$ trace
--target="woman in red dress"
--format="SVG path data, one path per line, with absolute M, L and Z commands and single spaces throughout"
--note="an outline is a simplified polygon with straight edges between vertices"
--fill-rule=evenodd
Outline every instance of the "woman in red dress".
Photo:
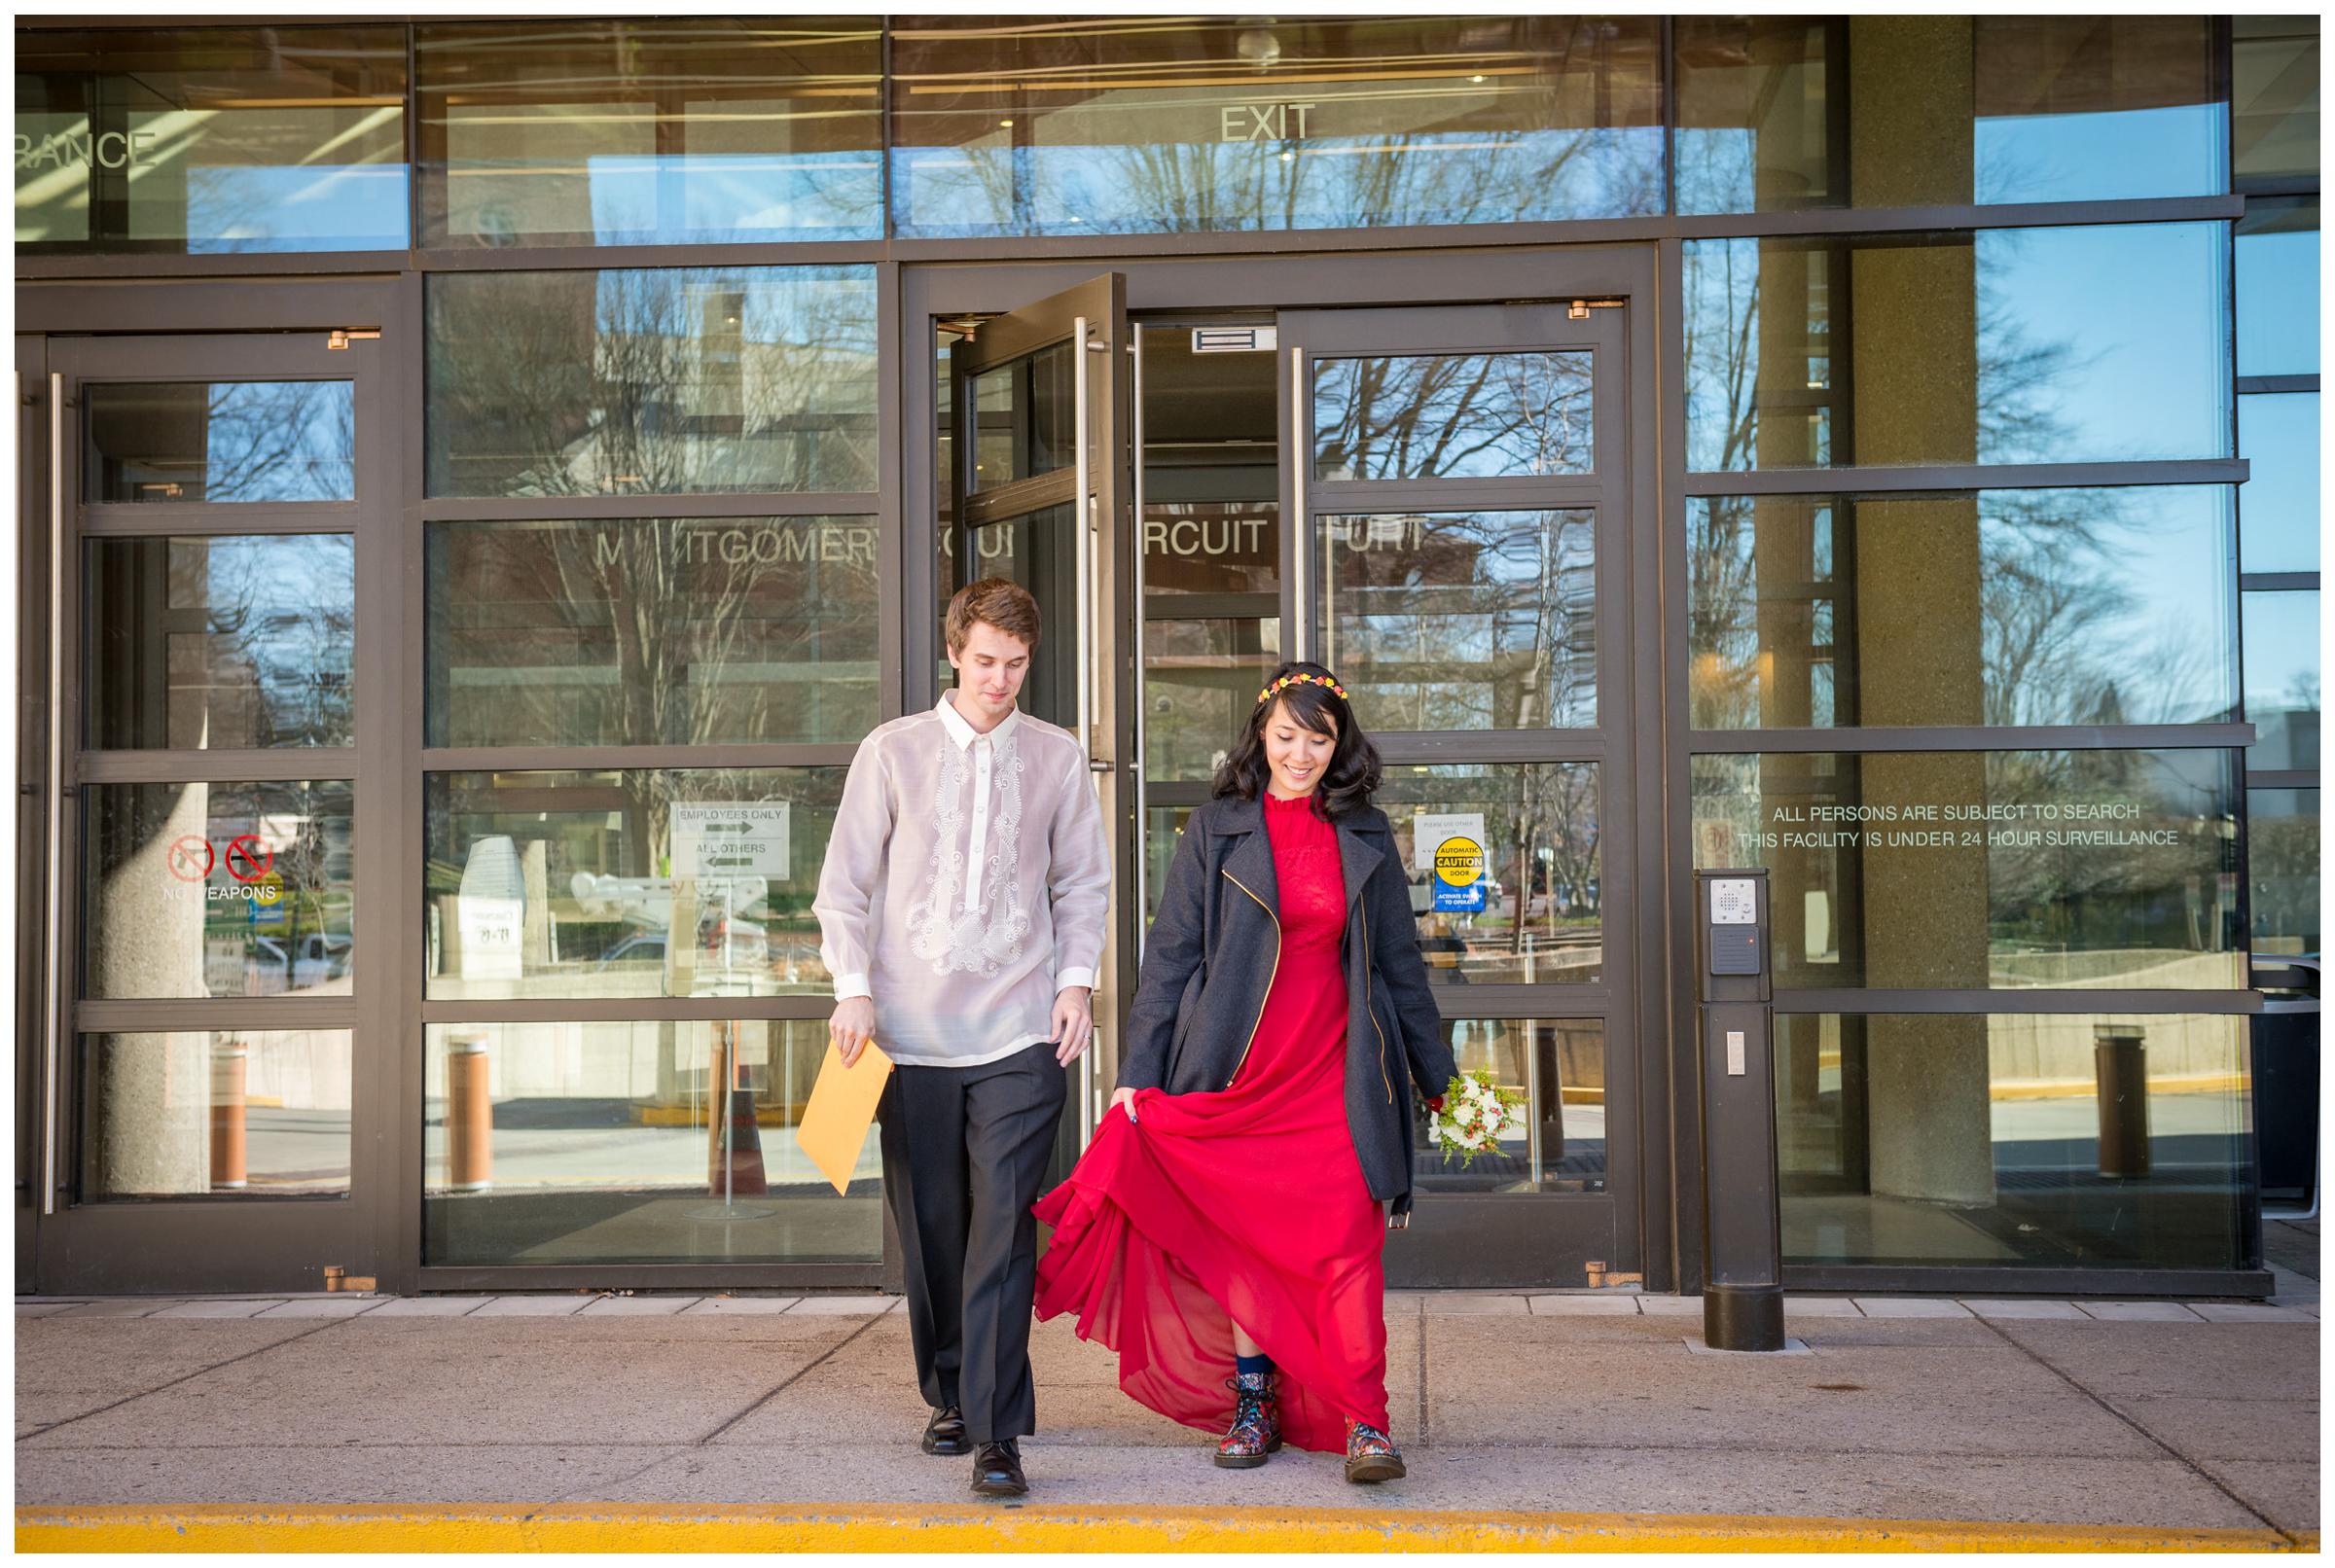
M 1387 1428 L 1383 1230 L 1409 1221 L 1414 1078 L 1424 1095 L 1438 1095 L 1455 1073 L 1418 949 L 1406 877 L 1385 816 L 1370 804 L 1381 765 L 1334 676 L 1317 664 L 1291 663 L 1276 670 L 1215 781 L 1215 798 L 1186 824 L 1148 944 L 1111 1110 L 1076 1169 L 1035 1210 L 1056 1231 L 1038 1268 L 1038 1317 L 1075 1313 L 1078 1333 L 1118 1350 L 1122 1390 L 1175 1421 L 1223 1435 L 1215 1462 L 1235 1469 L 1260 1465 L 1283 1443 L 1345 1455 L 1348 1479 L 1376 1482 L 1405 1474 Z

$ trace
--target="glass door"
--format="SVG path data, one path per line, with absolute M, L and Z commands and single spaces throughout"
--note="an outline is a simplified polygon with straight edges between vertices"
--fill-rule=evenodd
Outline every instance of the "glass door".
M 1376 735 L 1386 766 L 1378 801 L 1391 820 L 1447 1038 L 1462 1070 L 1486 1069 L 1526 1101 L 1525 1124 L 1464 1169 L 1433 1153 L 1423 1122 L 1418 1129 L 1419 1222 L 1389 1242 L 1390 1282 L 1593 1287 L 1638 1277 L 1632 953 L 1627 888 L 1632 754 L 1623 308 L 1583 303 L 1285 311 L 1277 318 L 1282 417 L 1282 609 L 1292 653 L 1334 668 Z
M 954 515 L 950 549 L 953 589 L 986 576 L 1009 577 L 1029 590 L 1041 606 L 1044 629 L 1021 701 L 1024 711 L 1077 734 L 1089 757 L 1112 842 L 1114 890 L 1124 890 L 1132 863 L 1129 790 L 1121 775 L 1134 762 L 1117 728 L 1132 699 L 1132 678 L 1119 653 L 1121 617 L 1132 598 L 1117 569 L 1127 530 L 1129 339 L 1123 278 L 1111 272 L 1009 313 L 980 320 L 949 349 L 949 394 L 940 435 Z M 1091 1137 L 1115 1073 L 1118 1026 L 1125 990 L 1121 954 L 1129 902 L 1116 894 L 1112 929 L 1093 1001 L 1097 1040 L 1078 1067 L 1073 1115 L 1064 1119 L 1058 1176 Z
M 399 667 L 395 624 L 357 607 L 395 580 L 395 442 L 383 411 L 378 333 L 52 340 L 48 353 L 53 734 L 48 759 L 46 1009 L 34 1173 L 40 1289 L 57 1292 L 324 1289 L 327 1268 L 371 1276 L 391 1160 L 379 1069 L 394 1045 L 380 1019 L 394 1015 L 381 813 L 395 735 L 389 672 Z
M 1488 306 L 1453 297 L 1464 285 L 1512 296 L 1547 275 L 1487 268 L 1471 280 L 1388 258 L 1312 259 L 1194 273 L 1168 267 L 1128 272 L 1142 308 L 1119 355 L 1090 351 L 1084 398 L 1070 368 L 1075 316 L 1104 309 L 1096 284 L 1001 317 L 985 303 L 1019 284 L 1012 269 L 916 280 L 909 297 L 948 345 L 932 383 L 944 588 L 978 572 L 1010 575 L 1071 606 L 1089 584 L 1078 648 L 1062 646 L 1055 604 L 1032 712 L 1077 717 L 1082 678 L 1108 821 L 1125 834 L 1111 997 L 1078 1137 L 1114 1074 L 1114 1031 L 1177 837 L 1275 662 L 1308 653 L 1333 664 L 1360 704 L 1388 763 L 1383 791 L 1450 1043 L 1463 1066 L 1490 1069 L 1533 1107 L 1524 1128 L 1470 1168 L 1419 1158 L 1420 1221 L 1389 1242 L 1390 1278 L 1406 1286 L 1615 1286 L 1644 1279 L 1639 1075 L 1663 1068 L 1637 1042 L 1635 695 L 1658 625 L 1633 626 L 1627 309 L 1606 300 Z M 1116 517 L 1102 479 L 1069 473 L 1083 431 L 1092 468 L 1116 446 L 1098 434 L 1104 418 L 1128 432 L 1127 516 L 1091 532 L 1082 573 L 1074 498 Z M 1458 838 L 1473 845 L 1473 875 L 1449 881 L 1434 869 Z

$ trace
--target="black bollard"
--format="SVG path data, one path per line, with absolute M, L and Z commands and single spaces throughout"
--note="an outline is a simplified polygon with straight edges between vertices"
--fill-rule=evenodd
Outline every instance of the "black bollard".
M 1782 1303 L 1767 875 L 1763 869 L 1698 872 L 1698 989 L 1703 1069 L 1702 1100 L 1706 1212 L 1705 1339 L 1713 1350 L 1780 1352 L 1786 1346 Z

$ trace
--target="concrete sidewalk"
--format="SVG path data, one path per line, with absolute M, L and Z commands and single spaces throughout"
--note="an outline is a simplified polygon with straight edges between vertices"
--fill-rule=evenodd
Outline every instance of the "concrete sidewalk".
M 2272 1550 L 2317 1542 L 2318 1332 L 2315 1295 L 2250 1308 L 1886 1301 L 1800 1301 L 1787 1321 L 1808 1354 L 1735 1358 L 1701 1350 L 1698 1303 L 1680 1299 L 1449 1294 L 1389 1299 L 1389 1390 L 1411 1479 L 1373 1489 L 1347 1485 L 1334 1457 L 1286 1451 L 1258 1472 L 1215 1470 L 1206 1439 L 1155 1416 L 1116 1391 L 1113 1357 L 1056 1322 L 1036 1331 L 1042 1435 L 1024 1445 L 1034 1487 L 1026 1509 L 993 1514 L 998 1545 L 1189 1544 L 1193 1520 L 1273 1541 L 1351 1526 L 1389 1546 L 1466 1545 L 1493 1525 L 1543 1545 L 1622 1529 L 1678 1540 L 1931 1544 L 1940 1521 L 2046 1526 L 2029 1544 L 2108 1539 L 2113 1526 L 2192 1548 L 2204 1540 Z M 591 1519 L 631 1539 L 726 1518 L 726 1544 L 880 1542 L 885 1529 L 985 1529 L 964 1460 L 924 1457 L 904 1320 L 891 1299 L 569 1297 L 18 1305 L 16 1460 L 21 1544 L 105 1527 L 104 1546 L 127 1545 L 141 1528 L 189 1544 L 156 1510 L 220 1504 L 209 1539 L 344 1544 L 441 1525 L 475 1540 L 498 1518 L 511 1531 Z M 404 1505 L 390 1513 L 268 1511 L 277 1536 L 218 1535 L 257 1505 Z M 1085 1518 L 1118 1535 L 1033 1535 Z

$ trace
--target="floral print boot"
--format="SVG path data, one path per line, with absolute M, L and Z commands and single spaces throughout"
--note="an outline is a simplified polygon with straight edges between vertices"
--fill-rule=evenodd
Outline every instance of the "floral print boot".
M 1347 1423 L 1347 1443 L 1345 1473 L 1348 1482 L 1373 1483 L 1404 1478 L 1407 1472 L 1399 1452 L 1389 1437 L 1372 1425 L 1350 1419 Z
M 1268 1372 L 1237 1374 L 1226 1383 L 1238 1396 L 1234 1419 L 1213 1457 L 1218 1467 L 1240 1469 L 1261 1467 L 1269 1455 L 1282 1447 L 1281 1427 L 1275 1393 L 1275 1372 Z

